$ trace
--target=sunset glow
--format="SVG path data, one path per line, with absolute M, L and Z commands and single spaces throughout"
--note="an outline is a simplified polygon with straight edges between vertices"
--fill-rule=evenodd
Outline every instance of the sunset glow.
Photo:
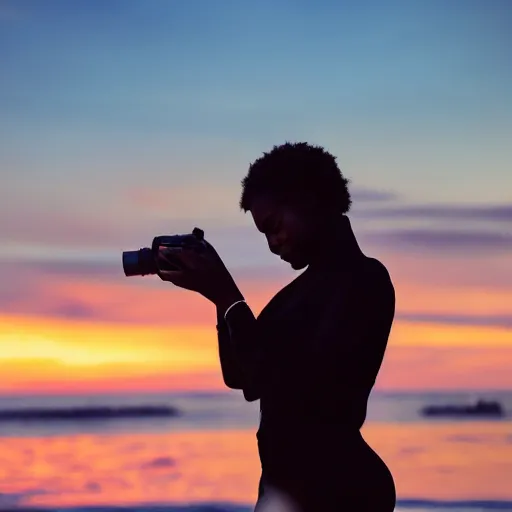
M 23 391 L 87 390 L 128 390 L 195 389 L 223 389 L 217 350 L 215 307 L 201 296 L 178 289 L 153 277 L 129 279 L 114 276 L 105 278 L 33 273 L 30 292 L 9 306 L 17 312 L 0 314 L 0 354 L 4 375 L 0 388 L 1 392 Z M 407 257 L 390 255 L 388 265 L 397 293 L 397 314 L 378 387 L 387 389 L 472 387 L 476 379 L 484 387 L 504 387 L 512 385 L 512 376 L 506 369 L 504 354 L 512 353 L 512 330 L 499 322 L 506 316 L 512 300 L 512 291 L 499 288 L 483 288 L 477 284 L 443 285 L 421 281 L 423 274 L 419 268 L 417 278 L 411 275 Z M 291 273 L 263 280 L 238 273 L 238 282 L 256 315 L 277 291 L 293 277 Z M 432 360 L 443 361 L 435 365 L 436 379 L 431 380 Z M 491 319 L 479 326 L 478 318 Z M 438 273 L 435 277 L 440 282 L 444 277 Z
M 200 226 L 224 260 L 256 314 L 275 293 L 296 275 L 269 252 L 265 237 L 254 228 L 250 215 L 239 211 L 240 182 L 255 159 L 284 141 L 307 141 L 331 151 L 349 182 L 354 205 L 348 214 L 364 253 L 382 260 L 391 273 L 397 296 L 396 317 L 378 388 L 512 387 L 512 373 L 504 370 L 512 344 L 512 258 L 511 159 L 512 119 L 509 12 L 507 2 L 439 5 L 372 2 L 371 8 L 331 1 L 324 4 L 226 3 L 160 2 L 148 9 L 145 2 L 81 3 L 2 0 L 0 4 L 0 28 L 5 61 L 0 82 L 0 357 L 2 372 L 0 393 L 29 392 L 223 388 L 217 355 L 214 306 L 201 297 L 163 283 L 155 277 L 127 278 L 122 273 L 121 252 L 150 245 L 154 235 L 187 233 Z

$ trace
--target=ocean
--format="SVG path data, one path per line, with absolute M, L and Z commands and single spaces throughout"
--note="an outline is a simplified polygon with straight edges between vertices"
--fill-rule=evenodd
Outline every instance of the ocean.
M 41 419 L 0 421 L 0 510 L 53 510 L 61 512 L 109 511 L 138 512 L 158 511 L 179 512 L 247 512 L 252 510 L 256 498 L 260 467 L 256 448 L 255 435 L 259 417 L 258 402 L 246 403 L 237 391 L 220 393 L 185 393 L 132 395 L 0 397 L 0 411 L 72 409 L 78 407 L 170 406 L 180 411 L 177 417 L 147 418 L 55 420 Z M 396 482 L 398 498 L 397 511 L 436 511 L 441 512 L 512 511 L 512 393 L 387 393 L 375 391 L 371 396 L 366 423 L 362 431 L 364 437 L 390 467 Z M 478 398 L 499 400 L 506 409 L 506 417 L 499 419 L 467 418 L 463 419 L 425 418 L 419 412 L 424 405 L 468 402 Z

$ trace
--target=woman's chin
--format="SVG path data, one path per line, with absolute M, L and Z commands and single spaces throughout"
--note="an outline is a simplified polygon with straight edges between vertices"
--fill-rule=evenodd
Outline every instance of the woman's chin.
M 294 270 L 300 270 L 306 267 L 308 263 L 302 260 L 304 259 L 299 257 L 285 256 L 280 256 L 281 258 L 284 262 L 289 264 Z
M 294 270 L 300 270 L 304 268 L 309 264 L 299 259 L 286 259 L 282 258 L 284 262 L 288 263 Z

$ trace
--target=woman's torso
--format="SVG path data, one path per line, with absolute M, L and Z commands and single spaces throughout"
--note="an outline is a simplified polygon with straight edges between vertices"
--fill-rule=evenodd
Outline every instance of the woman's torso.
M 357 380 L 357 367 L 353 379 L 340 379 L 344 385 L 335 385 L 323 390 L 318 399 L 306 401 L 294 393 L 295 385 L 289 380 L 298 379 L 291 369 L 301 364 L 307 369 L 305 358 L 310 357 L 311 343 L 322 322 L 326 303 L 334 290 L 342 289 L 347 305 L 353 303 L 354 287 L 359 286 L 358 276 L 370 259 L 363 256 L 350 265 L 339 268 L 307 270 L 275 296 L 257 319 L 267 357 L 267 384 L 260 397 L 261 419 L 257 436 L 264 477 L 301 495 L 306 502 L 308 493 L 318 497 L 315 487 L 319 486 L 325 498 L 355 493 L 358 497 L 370 491 L 365 487 L 382 485 L 384 494 L 394 495 L 394 485 L 389 471 L 381 459 L 366 443 L 359 432 L 366 415 L 367 400 L 380 365 L 375 365 L 366 381 Z M 340 319 L 351 310 L 347 307 L 340 310 Z M 338 338 L 337 343 L 343 344 L 344 340 Z

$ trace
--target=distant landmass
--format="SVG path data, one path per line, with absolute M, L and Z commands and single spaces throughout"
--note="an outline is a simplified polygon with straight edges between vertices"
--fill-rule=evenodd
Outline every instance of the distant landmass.
M 463 405 L 454 405 L 426 406 L 421 411 L 424 416 L 475 416 L 498 417 L 502 417 L 506 414 L 500 402 L 492 401 L 478 400 L 475 404 Z
M 162 417 L 175 417 L 181 414 L 176 408 L 168 406 L 124 406 L 120 407 L 98 406 L 89 406 L 87 407 L 57 408 L 38 408 L 3 410 L 0 411 L 0 422 L 7 421 L 34 421 L 57 420 L 99 420 L 129 418 Z

